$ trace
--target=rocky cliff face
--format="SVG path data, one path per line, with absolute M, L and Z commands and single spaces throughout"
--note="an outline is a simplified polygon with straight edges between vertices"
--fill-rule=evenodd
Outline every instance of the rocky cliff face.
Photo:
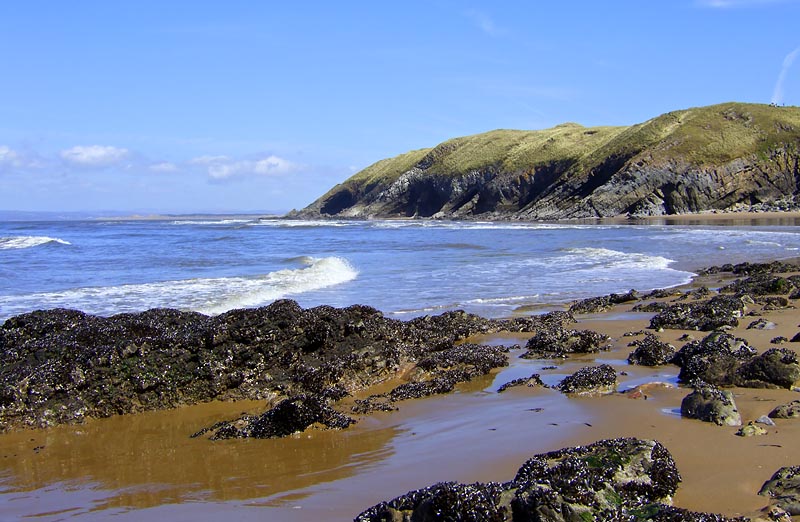
M 473 219 L 556 219 L 679 214 L 774 205 L 792 205 L 800 192 L 800 108 L 733 103 L 673 112 L 630 127 L 585 128 L 576 124 L 566 124 L 542 131 L 497 131 L 451 140 L 430 149 L 419 150 L 376 163 L 337 186 L 302 211 L 291 213 L 293 217 L 343 217 L 364 218 L 411 217 Z

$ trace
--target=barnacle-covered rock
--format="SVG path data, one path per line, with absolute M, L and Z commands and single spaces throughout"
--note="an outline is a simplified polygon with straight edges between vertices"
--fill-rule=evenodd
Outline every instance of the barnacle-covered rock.
M 630 438 L 619 438 L 537 455 L 524 463 L 513 480 L 505 483 L 472 484 L 468 485 L 446 482 L 410 492 L 387 502 L 381 502 L 358 515 L 354 522 L 426 522 L 436 520 L 479 522 L 525 522 L 536 521 L 559 522 L 578 522 L 583 520 L 674 522 L 728 522 L 747 520 L 675 508 L 669 505 L 681 479 L 673 459 L 665 447 L 655 441 Z
M 662 341 L 654 334 L 647 332 L 644 338 L 633 342 L 637 348 L 628 356 L 628 362 L 632 364 L 648 366 L 657 366 L 666 364 L 670 362 L 675 353 L 675 347 Z
M 610 338 L 606 335 L 590 330 L 579 331 L 557 327 L 549 329 L 540 329 L 526 344 L 526 351 L 519 357 L 528 359 L 549 358 L 560 358 L 577 353 L 593 353 L 610 349 Z
M 777 506 L 791 515 L 800 515 L 800 466 L 790 466 L 788 467 L 783 467 L 776 471 L 770 479 L 764 483 L 758 494 L 772 498 Z
M 741 417 L 734 401 L 733 394 L 729 391 L 720 389 L 714 386 L 703 383 L 699 383 L 694 386 L 694 391 L 685 397 L 681 404 L 681 415 L 688 418 L 692 418 L 714 423 L 718 425 L 741 426 Z
M 687 302 L 673 304 L 653 317 L 650 322 L 650 329 L 678 329 L 708 331 L 714 330 L 726 326 L 738 327 L 738 320 L 744 313 L 746 308 L 741 298 L 730 295 L 718 295 L 707 301 Z
M 592 394 L 612 393 L 617 385 L 616 372 L 613 367 L 607 364 L 602 365 L 582 368 L 575 373 L 563 379 L 556 387 L 564 393 Z

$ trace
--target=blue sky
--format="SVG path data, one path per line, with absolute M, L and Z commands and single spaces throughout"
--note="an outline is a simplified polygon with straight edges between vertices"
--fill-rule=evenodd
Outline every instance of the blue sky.
M 587 125 L 628 125 L 673 110 L 728 101 L 800 104 L 799 0 L 695 0 L 462 2 L 458 1 L 351 2 L 57 1 L 28 0 L 0 5 L 0 210 L 164 212 L 215 212 L 285 210 L 302 207 L 356 171 L 380 159 L 456 137 L 501 128 L 540 129 L 571 121 Z

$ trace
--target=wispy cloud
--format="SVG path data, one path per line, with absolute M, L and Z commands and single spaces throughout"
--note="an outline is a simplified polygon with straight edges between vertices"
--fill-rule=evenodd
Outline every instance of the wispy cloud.
M 469 9 L 464 12 L 464 16 L 469 19 L 472 23 L 484 33 L 493 37 L 501 36 L 506 34 L 506 30 L 498 26 L 491 17 L 484 12 L 477 9 Z
M 783 103 L 784 91 L 784 82 L 789 70 L 797 57 L 800 53 L 800 48 L 799 46 L 785 56 L 783 62 L 782 67 L 775 84 L 772 97 L 771 102 L 775 104 L 779 104 Z
M 129 152 L 127 149 L 110 146 L 91 145 L 89 146 L 76 146 L 60 151 L 60 157 L 66 162 L 73 165 L 87 167 L 107 167 L 121 162 L 129 156 Z
M 275 155 L 270 155 L 265 157 L 256 159 L 238 160 L 232 159 L 226 156 L 203 156 L 192 159 L 190 164 L 202 165 L 206 168 L 209 176 L 212 180 L 221 181 L 250 176 L 280 176 L 295 172 L 301 169 L 301 165 Z
M 165 173 L 176 172 L 180 170 L 178 166 L 171 162 L 160 162 L 149 165 L 149 170 L 156 172 L 161 172 Z
M 795 3 L 799 0 L 696 0 L 696 6 L 707 8 L 726 9 L 735 8 L 758 7 L 782 3 Z
M 0 164 L 9 165 L 13 165 L 19 161 L 19 154 L 15 151 L 7 146 L 0 146 Z

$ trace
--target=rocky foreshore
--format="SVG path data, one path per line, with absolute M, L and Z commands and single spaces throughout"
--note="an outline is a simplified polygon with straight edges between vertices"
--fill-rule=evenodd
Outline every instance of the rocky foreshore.
M 290 432 L 301 430 L 316 422 L 325 423 L 329 405 L 355 391 L 403 376 L 403 383 L 390 392 L 391 401 L 451 391 L 454 385 L 508 363 L 504 348 L 458 345 L 465 338 L 473 334 L 500 331 L 533 331 L 550 316 L 493 321 L 457 311 L 405 322 L 387 318 L 377 310 L 366 306 L 301 308 L 295 301 L 281 300 L 263 308 L 235 310 L 215 317 L 169 309 L 155 309 L 140 313 L 102 317 L 64 309 L 37 311 L 10 318 L 0 328 L 0 432 L 22 427 L 43 427 L 114 415 L 169 408 L 213 400 L 266 399 L 280 412 L 290 404 L 311 408 L 317 414 L 294 417 Z M 218 437 L 284 433 L 288 426 L 268 430 L 215 431 Z M 340 428 L 350 422 L 342 419 L 334 424 Z M 275 411 L 266 418 L 281 417 Z
M 555 383 L 546 384 L 540 375 L 564 361 L 602 354 L 619 347 L 622 337 L 573 325 L 618 307 L 649 314 L 649 329 L 624 333 L 632 338 L 629 366 L 673 366 L 684 391 L 681 416 L 723 426 L 742 426 L 736 434 L 745 437 L 764 435 L 774 422 L 796 422 L 799 401 L 789 402 L 754 416 L 740 412 L 738 389 L 795 390 L 800 384 L 800 363 L 790 343 L 800 342 L 800 333 L 785 328 L 766 345 L 739 337 L 744 330 L 769 339 L 778 314 L 792 310 L 800 296 L 800 268 L 791 262 L 715 266 L 700 273 L 717 285 L 601 296 L 574 303 L 569 310 L 495 321 L 458 311 L 404 321 L 386 318 L 380 311 L 366 306 L 302 308 L 291 300 L 282 300 L 262 308 L 232 311 L 215 317 L 166 309 L 104 317 L 63 309 L 33 312 L 8 319 L 0 328 L 0 431 L 36 428 L 214 400 L 264 399 L 266 410 L 207 426 L 194 435 L 213 439 L 282 437 L 309 429 L 345 429 L 370 412 L 396 410 L 400 401 L 451 392 L 460 384 L 510 364 L 509 347 L 480 344 L 480 335 L 502 332 L 524 332 L 525 346 L 515 346 L 514 357 L 542 362 L 541 372 L 500 385 L 498 392 L 522 386 L 593 401 L 621 395 L 646 399 L 657 382 L 618 393 L 618 378 L 627 374 L 617 363 L 586 365 Z M 630 489 L 630 484 L 653 483 L 644 476 L 619 482 L 632 458 L 597 460 L 596 451 L 608 456 L 609 448 L 663 448 L 656 442 L 624 439 L 534 457 L 523 476 L 502 484 L 438 484 L 368 509 L 357 520 L 429 520 L 432 512 L 449 513 L 454 520 L 729 520 L 722 516 L 682 510 L 667 505 L 676 483 L 655 496 Z M 773 497 L 774 520 L 781 520 L 778 508 L 793 513 L 797 489 L 790 469 L 764 492 Z M 649 473 L 650 468 L 638 466 L 635 473 Z

